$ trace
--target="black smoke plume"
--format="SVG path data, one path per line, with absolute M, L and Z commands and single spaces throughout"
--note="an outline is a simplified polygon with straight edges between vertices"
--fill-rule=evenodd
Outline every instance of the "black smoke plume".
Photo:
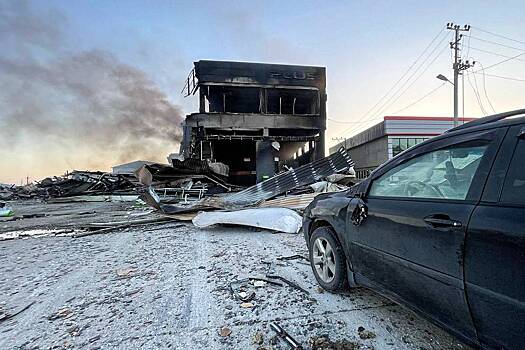
M 59 12 L 38 13 L 25 1 L 1 1 L 0 6 L 0 146 L 4 150 L 34 141 L 40 145 L 52 145 L 59 148 L 72 159 L 71 166 L 78 168 L 94 167 L 138 159 L 165 160 L 167 150 L 176 151 L 181 138 L 182 111 L 179 107 L 169 102 L 167 97 L 141 70 L 121 62 L 114 54 L 101 50 L 76 51 L 64 36 L 67 20 Z M 75 153 L 77 149 L 90 150 L 89 154 L 84 154 L 77 159 L 84 159 L 82 164 L 75 163 Z

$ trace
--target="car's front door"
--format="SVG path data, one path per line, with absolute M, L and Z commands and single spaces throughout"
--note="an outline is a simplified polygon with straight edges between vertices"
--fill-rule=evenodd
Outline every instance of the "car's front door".
M 351 260 L 356 282 L 368 286 L 401 301 L 422 312 L 452 331 L 465 338 L 476 339 L 476 334 L 465 297 L 463 275 L 463 252 L 466 228 L 470 217 L 480 196 L 486 178 L 502 136 L 501 132 L 494 131 L 435 140 L 405 153 L 390 166 L 377 174 L 371 179 L 367 193 L 363 200 L 368 212 L 367 218 L 356 226 L 349 221 L 347 231 L 349 236 Z

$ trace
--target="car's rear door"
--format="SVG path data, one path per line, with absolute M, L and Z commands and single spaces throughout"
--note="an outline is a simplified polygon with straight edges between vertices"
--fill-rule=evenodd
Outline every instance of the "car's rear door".
M 525 349 L 525 137 L 525 126 L 520 125 L 510 128 L 492 170 L 480 204 L 474 211 L 468 229 L 465 250 L 465 276 L 467 297 L 480 340 L 486 347 L 497 349 Z
M 503 130 L 480 132 L 440 139 L 423 145 L 407 152 L 389 167 L 374 175 L 364 200 L 369 215 L 358 227 L 348 223 L 351 260 L 357 282 L 374 288 L 419 310 L 464 338 L 477 339 L 464 293 L 463 268 L 463 248 L 466 228 L 471 214 L 480 198 L 483 187 L 503 135 Z

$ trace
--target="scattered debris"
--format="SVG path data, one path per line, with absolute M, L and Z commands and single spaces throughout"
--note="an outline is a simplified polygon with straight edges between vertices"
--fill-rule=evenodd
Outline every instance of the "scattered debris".
M 255 209 L 246 209 L 235 211 L 223 211 L 201 212 L 192 220 L 194 225 L 201 228 L 216 224 L 232 224 L 246 226 L 258 227 L 280 232 L 293 233 L 298 233 L 302 224 L 302 217 L 292 210 L 284 208 L 257 208 Z
M 57 312 L 47 317 L 48 320 L 55 320 L 61 318 L 69 318 L 73 315 L 73 311 L 69 308 L 66 307 L 59 309 Z
M 163 216 L 150 219 L 145 219 L 128 221 L 110 222 L 93 223 L 83 226 L 87 231 L 74 234 L 73 237 L 76 238 L 84 237 L 97 234 L 106 233 L 110 231 L 122 229 L 132 227 L 140 226 L 152 224 L 163 223 L 167 221 L 172 221 L 177 219 L 172 217 Z
M 290 281 L 283 277 L 282 276 L 274 275 L 267 274 L 266 277 L 272 279 L 277 279 L 283 282 L 293 288 L 300 291 L 305 294 L 307 295 L 311 294 L 309 292 L 295 283 Z
M 305 193 L 303 194 L 299 194 L 289 195 L 278 197 L 274 199 L 266 200 L 260 203 L 258 207 L 279 207 L 297 210 L 303 211 L 313 200 L 319 193 Z
M 260 331 L 258 331 L 252 336 L 252 340 L 253 344 L 262 345 L 264 341 L 264 336 L 262 332 Z
M 249 302 L 255 298 L 255 291 L 251 290 L 248 290 L 252 287 L 259 288 L 267 285 L 271 285 L 281 287 L 283 286 L 283 284 L 268 279 L 256 277 L 247 278 L 230 282 L 229 287 L 230 292 L 233 297 L 243 302 Z
M 373 332 L 365 329 L 364 327 L 360 326 L 358 329 L 358 334 L 360 338 L 364 340 L 367 339 L 372 339 L 376 337 L 376 334 Z
M 240 300 L 246 302 L 253 299 L 255 297 L 255 293 L 254 292 L 248 293 L 244 291 L 240 291 L 237 295 Z
M 28 230 L 17 230 L 0 233 L 0 241 L 15 239 L 17 238 L 32 237 L 59 236 L 66 236 L 70 235 L 74 233 L 74 229 L 32 229 Z
M 233 331 L 229 328 L 225 326 L 221 328 L 219 332 L 219 335 L 223 337 L 228 337 L 232 332 Z
M 119 195 L 112 194 L 108 195 L 82 195 L 66 197 L 51 198 L 46 201 L 49 203 L 58 203 L 81 202 L 134 202 L 139 199 L 139 195 L 132 194 L 124 195 Z
M 0 217 L 9 217 L 14 216 L 14 212 L 11 207 L 8 206 L 4 203 L 0 202 Z
M 151 206 L 169 215 L 202 210 L 219 209 L 235 210 L 258 206 L 265 207 L 281 207 L 299 210 L 303 209 L 315 198 L 315 193 L 301 193 L 314 191 L 307 186 L 320 180 L 329 175 L 352 171 L 354 163 L 343 148 L 339 152 L 300 167 L 287 171 L 240 191 L 218 197 L 209 196 L 190 202 L 185 201 L 174 204 L 166 204 L 152 187 L 154 175 L 149 170 L 151 166 L 145 166 L 137 171 L 136 175 L 140 183 L 148 187 L 143 193 L 143 200 Z M 271 199 L 293 190 L 300 193 L 295 198 L 296 194 L 276 199 Z
M 89 343 L 92 343 L 100 339 L 101 338 L 100 335 L 97 335 L 93 337 L 88 340 Z
M 131 276 L 133 272 L 134 272 L 138 269 L 131 267 L 124 267 L 126 268 L 121 268 L 116 270 L 116 274 L 120 277 L 124 277 L 123 278 Z
M 267 282 L 265 281 L 259 280 L 255 280 L 257 281 L 253 281 L 254 288 L 255 287 L 262 287 L 266 286 Z
M 302 255 L 296 254 L 297 255 L 285 256 L 281 257 L 277 257 L 276 259 L 282 261 L 286 261 L 299 259 L 304 260 L 309 262 L 309 258 Z
M 368 347 L 362 347 L 359 343 L 347 340 L 342 340 L 332 341 L 328 335 L 320 335 L 322 336 L 317 336 L 309 338 L 309 344 L 312 350 L 351 350 L 368 349 L 370 350 L 374 348 Z
M 10 313 L 4 312 L 3 311 L 0 315 L 0 322 L 2 322 L 12 318 L 16 316 L 26 310 L 30 308 L 35 302 L 36 301 L 32 301 L 17 310 L 14 311 Z
M 95 171 L 74 171 L 59 177 L 49 177 L 37 183 L 36 187 L 45 191 L 47 197 L 65 197 L 83 195 L 118 194 L 136 194 L 135 190 L 138 186 L 132 182 L 132 178 L 128 176 Z
M 310 186 L 314 191 L 316 193 L 335 192 L 342 191 L 348 189 L 348 187 L 347 186 L 327 181 L 322 181 L 311 184 Z
M 270 322 L 270 327 L 289 345 L 291 349 L 297 350 L 301 350 L 304 348 L 291 336 L 278 324 L 274 322 Z
M 253 303 L 249 302 L 244 302 L 240 304 L 240 307 L 243 308 L 253 308 L 255 305 Z

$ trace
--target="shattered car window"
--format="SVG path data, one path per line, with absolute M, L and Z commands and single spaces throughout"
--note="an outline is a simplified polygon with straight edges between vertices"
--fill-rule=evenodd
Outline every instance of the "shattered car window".
M 401 197 L 412 198 L 434 198 L 464 200 L 467 195 L 470 185 L 488 145 L 486 142 L 482 143 L 478 142 L 452 146 L 424 154 L 408 161 L 392 169 L 378 179 L 373 182 L 370 192 L 371 196 Z

